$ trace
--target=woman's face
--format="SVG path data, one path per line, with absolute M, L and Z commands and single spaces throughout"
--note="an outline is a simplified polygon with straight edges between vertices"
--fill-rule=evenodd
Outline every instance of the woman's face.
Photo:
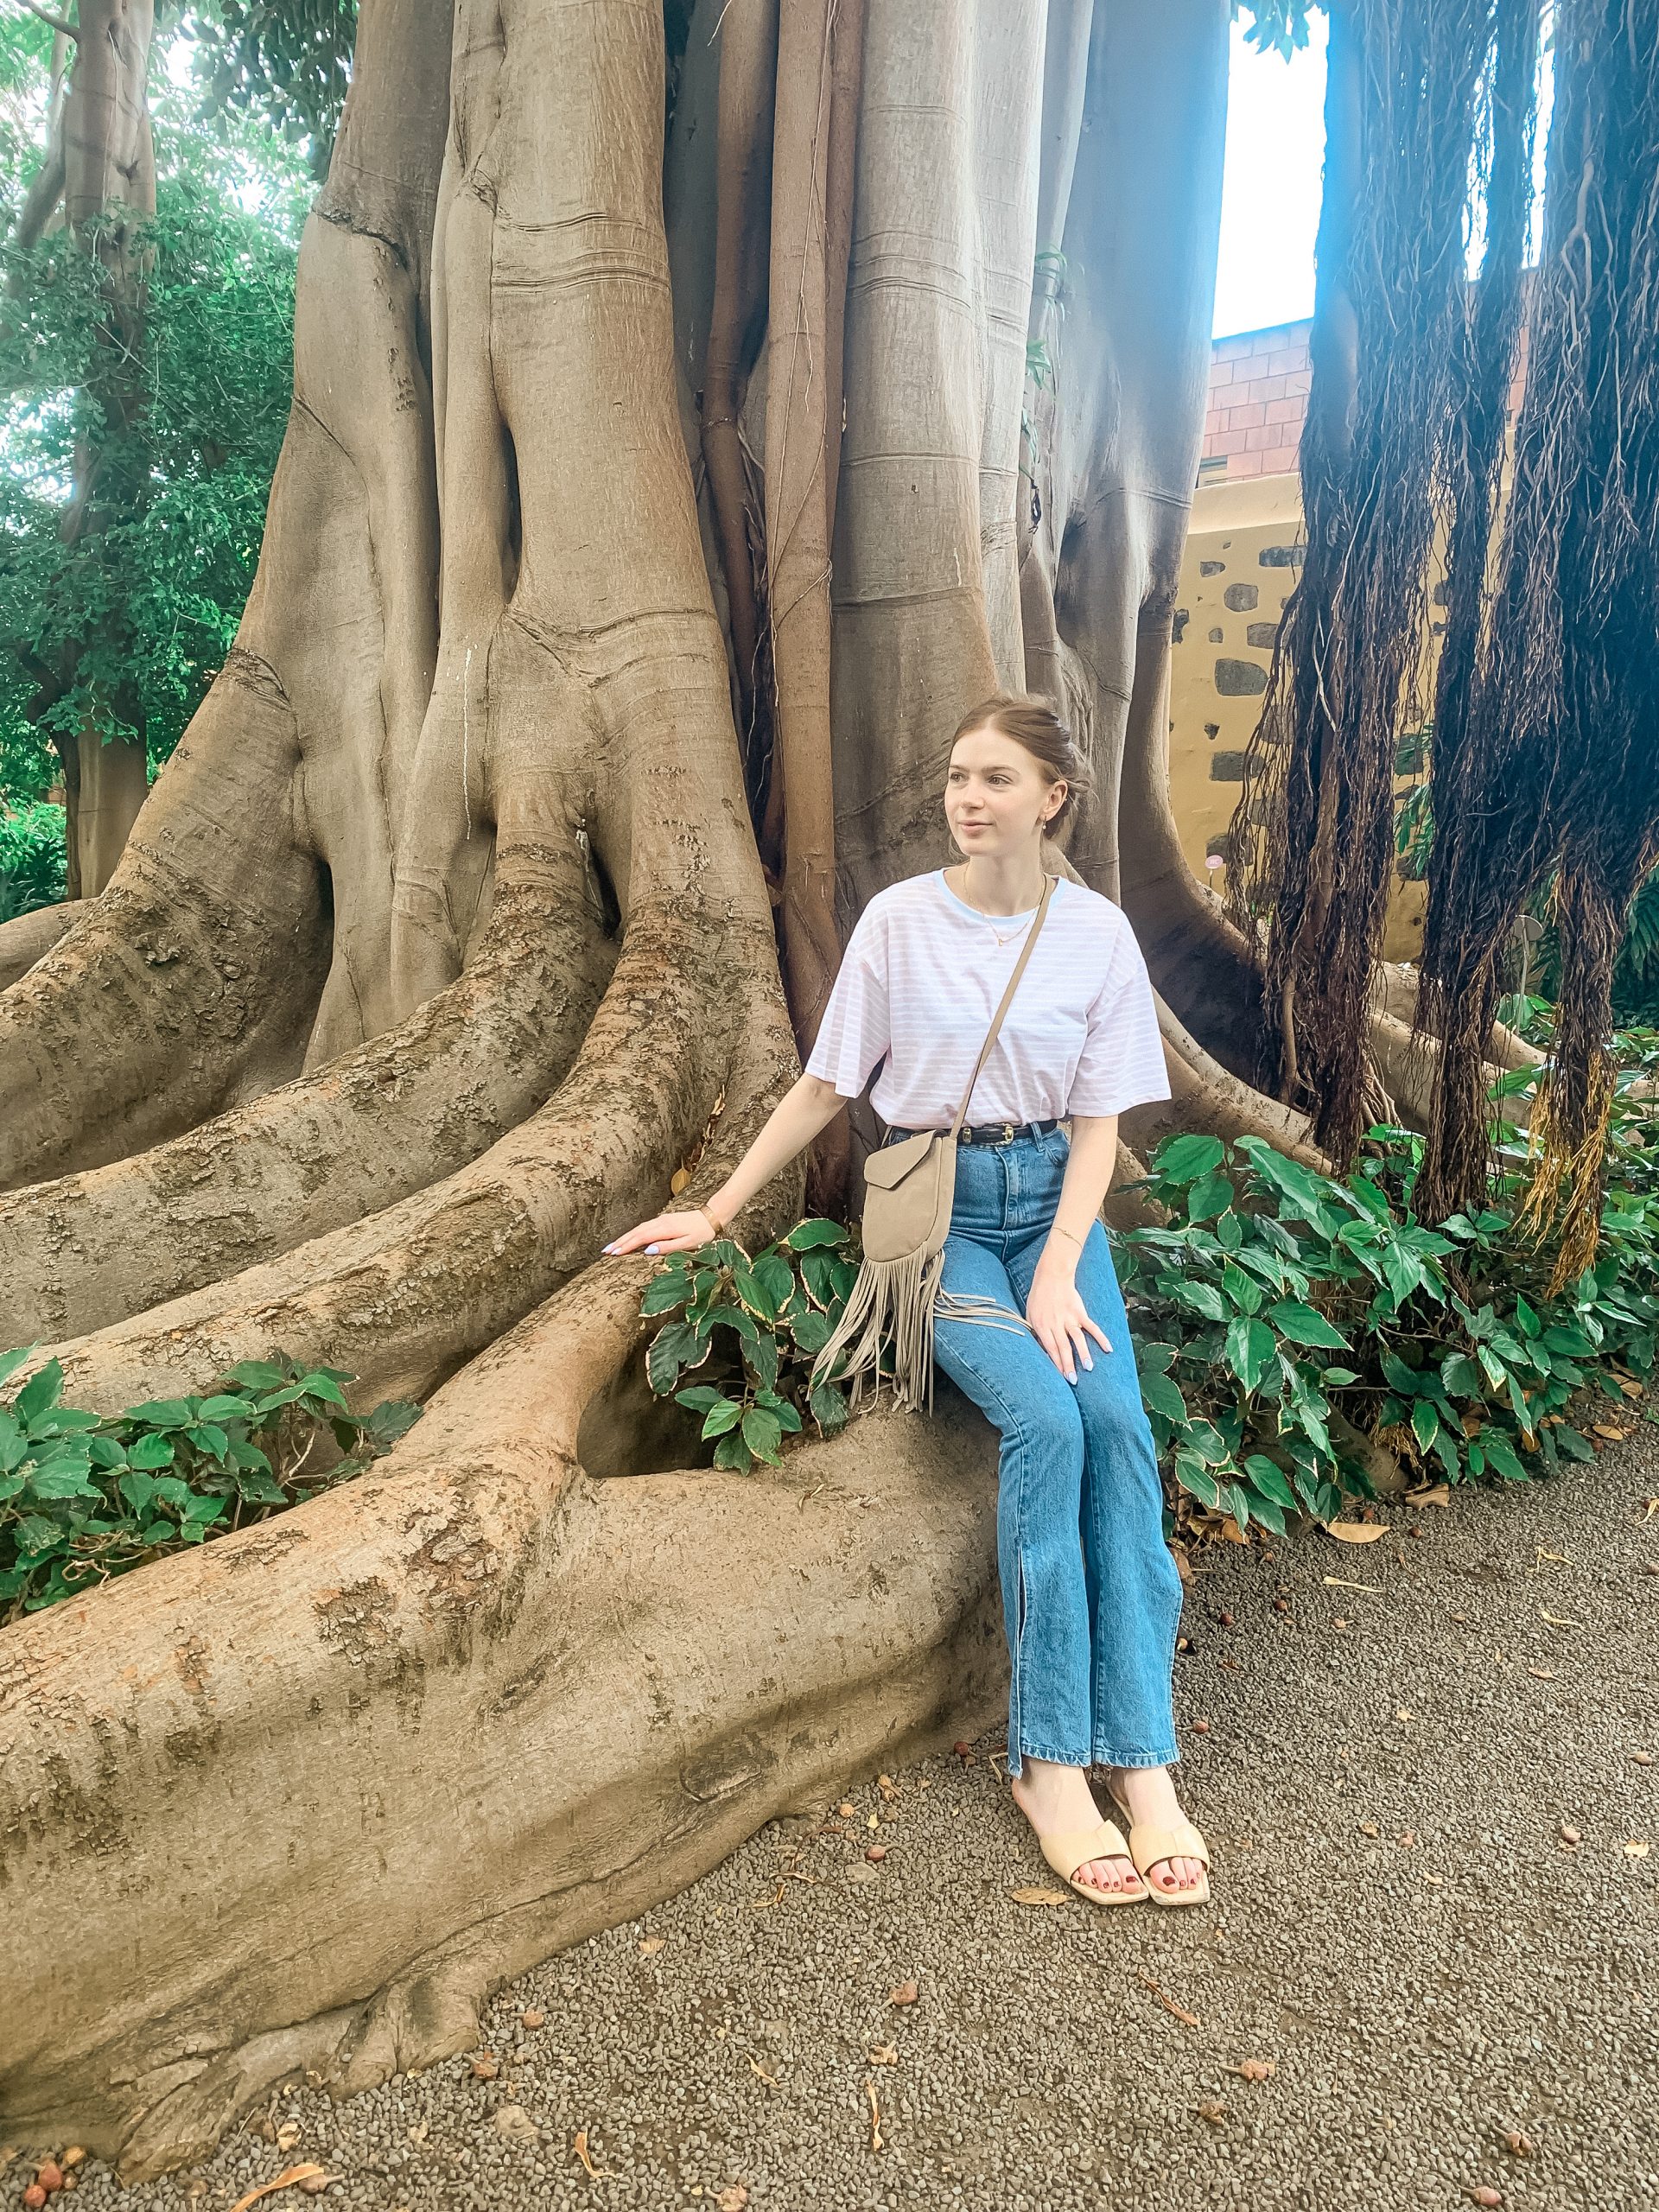
M 1064 781 L 1051 781 L 1048 768 L 1013 739 L 989 727 L 968 732 L 957 740 L 951 752 L 944 801 L 946 817 L 952 836 L 964 855 L 1000 858 L 1039 842 L 1041 829 L 1058 810 L 1067 790 Z

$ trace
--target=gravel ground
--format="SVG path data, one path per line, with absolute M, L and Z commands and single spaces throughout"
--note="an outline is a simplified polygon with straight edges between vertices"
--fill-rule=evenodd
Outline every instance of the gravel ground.
M 775 1823 L 670 1904 L 556 1958 L 503 1993 L 487 2014 L 488 2080 L 464 2056 L 336 2107 L 312 2091 L 273 2099 L 266 2135 L 239 2133 L 200 2171 L 124 2191 L 92 2160 L 77 2196 L 86 2212 L 218 2212 L 292 2162 L 314 2159 L 340 2177 L 320 2202 L 351 2212 L 568 2206 L 804 2212 L 994 2205 L 1001 2212 L 1064 2212 L 1064 2208 L 1316 2207 L 1344 2196 L 1370 2208 L 1659 2206 L 1659 1440 L 1643 1429 L 1596 1465 L 1549 1485 L 1392 1511 L 1391 1535 L 1361 1549 L 1321 1537 L 1206 1560 L 1190 1585 L 1178 1684 L 1190 1802 L 1217 1859 L 1212 1905 L 1190 1913 L 1020 1904 L 1010 1891 L 1052 1883 L 1010 1799 L 995 1738 L 849 1788 L 855 1815 Z M 29 2175 L 16 2165 L 0 2189 L 10 2206 Z

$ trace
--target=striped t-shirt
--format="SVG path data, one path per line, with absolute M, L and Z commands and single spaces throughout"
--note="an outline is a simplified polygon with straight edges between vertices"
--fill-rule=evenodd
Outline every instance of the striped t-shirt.
M 889 1127 L 948 1128 L 1027 934 L 1020 916 L 987 917 L 954 895 L 941 870 L 900 881 L 873 898 L 853 931 L 807 1068 L 847 1098 L 860 1095 L 877 1063 L 885 1060 L 871 1103 Z M 1062 877 L 1057 884 L 1039 938 L 969 1103 L 969 1122 L 1110 1116 L 1170 1096 L 1151 985 L 1140 949 L 1123 912 L 1105 897 Z

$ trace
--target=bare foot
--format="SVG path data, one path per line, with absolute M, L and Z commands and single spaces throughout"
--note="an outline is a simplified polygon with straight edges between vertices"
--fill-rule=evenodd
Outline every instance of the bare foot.
M 1082 1769 L 1027 1756 L 1023 1760 L 1021 1775 L 1010 1780 L 1014 1800 L 1038 1836 L 1091 1827 L 1103 1817 Z M 1075 1879 L 1108 1891 L 1137 1891 L 1143 1886 L 1128 1857 L 1119 1855 L 1085 1861 L 1073 1871 Z
M 1115 1768 L 1108 1770 L 1110 1793 L 1129 1816 L 1131 1823 L 1167 1827 L 1185 1820 L 1167 1768 Z M 1197 1886 L 1205 1875 L 1203 1862 L 1185 1855 L 1154 1861 L 1147 1871 L 1147 1879 L 1163 1892 L 1172 1894 Z

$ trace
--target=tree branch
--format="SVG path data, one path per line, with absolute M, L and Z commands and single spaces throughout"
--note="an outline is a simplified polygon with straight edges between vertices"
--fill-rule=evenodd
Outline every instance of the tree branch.
M 20 0 L 20 4 L 53 30 L 78 42 L 79 35 L 77 27 L 63 17 L 38 4 L 36 0 Z

